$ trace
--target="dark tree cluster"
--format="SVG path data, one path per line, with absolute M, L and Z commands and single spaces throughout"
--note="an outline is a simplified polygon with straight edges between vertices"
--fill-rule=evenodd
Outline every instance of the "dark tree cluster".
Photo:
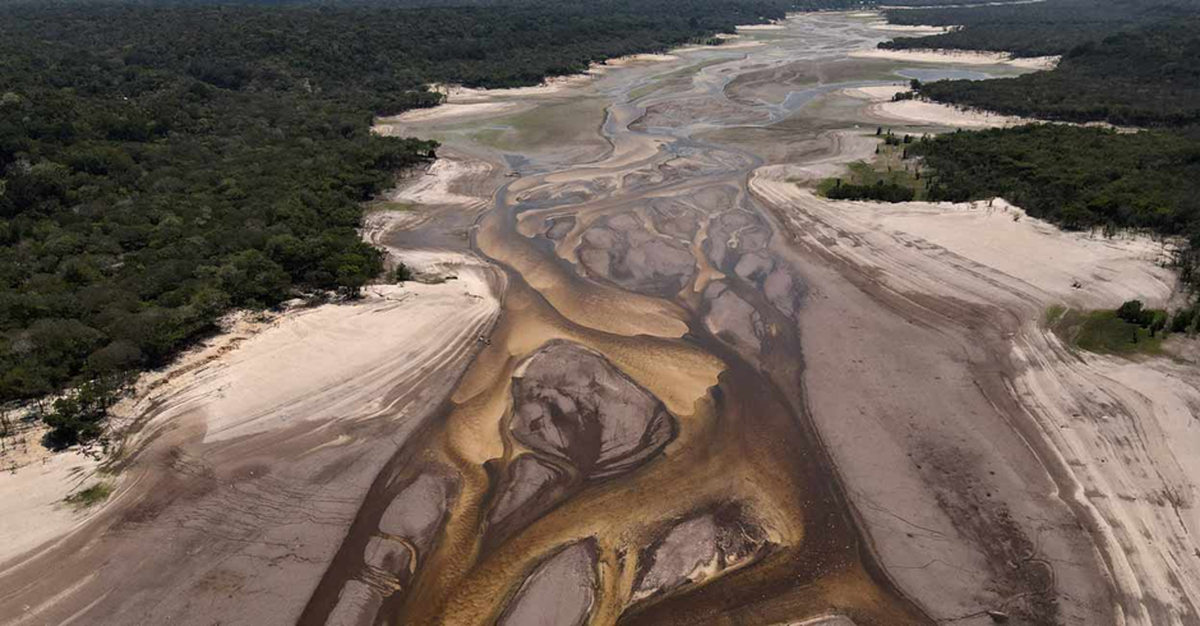
M 94 437 L 112 395 L 125 372 L 162 363 L 233 307 L 268 307 L 301 293 L 337 290 L 350 295 L 382 271 L 380 253 L 359 239 L 363 203 L 389 186 L 396 171 L 434 157 L 434 142 L 376 136 L 368 132 L 373 116 L 437 104 L 442 96 L 424 89 L 428 82 L 450 82 L 489 87 L 535 84 L 548 76 L 579 71 L 592 61 L 706 39 L 737 24 L 780 18 L 791 3 L 762 0 L 571 1 L 532 0 L 503 6 L 430 7 L 232 4 L 12 3 L 0 5 L 0 402 L 33 398 L 72 388 L 47 414 L 61 443 Z
M 880 180 L 873 184 L 855 184 L 841 183 L 825 191 L 825 196 L 832 199 L 843 200 L 865 200 L 887 202 L 904 202 L 913 200 L 915 196 L 915 190 L 909 187 Z
M 1133 324 L 1148 330 L 1151 338 L 1168 327 L 1169 314 L 1165 310 L 1145 308 L 1143 303 L 1139 300 L 1131 300 L 1123 303 L 1115 312 L 1117 317 L 1126 323 Z M 1186 311 L 1181 311 L 1175 317 L 1186 317 Z
M 1065 54 L 1081 44 L 1099 41 L 1112 34 L 1193 15 L 1200 8 L 1195 0 L 1047 0 L 1043 2 L 1002 4 L 979 7 L 947 7 L 885 11 L 891 23 L 910 25 L 930 25 L 953 27 L 950 32 L 936 35 L 899 38 L 879 45 L 884 48 L 901 49 L 956 49 L 986 51 L 1007 51 L 1022 57 L 1030 57 Z
M 941 81 L 922 83 L 920 94 L 938 101 L 990 109 L 1001 113 L 1075 122 L 1103 121 L 1119 125 L 1148 126 L 1181 126 L 1200 123 L 1200 16 L 1157 24 L 1137 30 L 1113 34 L 1100 41 L 1083 44 L 1067 53 L 1056 69 L 1013 78 L 982 81 Z

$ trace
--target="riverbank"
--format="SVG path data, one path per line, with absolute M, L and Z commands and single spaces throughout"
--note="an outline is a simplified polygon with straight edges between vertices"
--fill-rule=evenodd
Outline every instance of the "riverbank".
M 1056 56 L 1032 57 L 1015 57 L 1008 53 L 998 52 L 986 52 L 944 49 L 902 50 L 881 49 L 860 50 L 851 54 L 854 58 L 895 60 L 920 63 L 966 65 L 1008 65 L 1025 69 L 1048 70 L 1056 67 L 1061 57 Z
M 905 85 L 862 87 L 847 89 L 841 92 L 850 97 L 866 100 L 871 103 L 867 110 L 868 117 L 883 123 L 921 125 L 930 125 L 938 127 L 977 128 L 1009 127 L 1039 121 L 1031 119 L 1000 115 L 988 111 L 974 110 L 914 98 L 895 100 L 896 95 L 912 91 Z

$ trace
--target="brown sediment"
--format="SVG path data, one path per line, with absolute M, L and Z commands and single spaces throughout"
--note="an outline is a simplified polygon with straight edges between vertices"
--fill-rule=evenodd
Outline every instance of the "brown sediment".
M 671 238 L 651 234 L 642 224 L 637 215 L 630 213 L 621 213 L 594 224 L 583 234 L 583 241 L 577 253 L 581 263 L 592 276 L 612 282 L 632 291 L 654 295 L 671 295 L 681 290 L 692 278 L 696 263 L 687 245 Z
M 497 623 L 502 626 L 520 626 L 533 623 L 547 623 L 566 626 L 580 626 L 587 622 L 595 602 L 596 583 L 596 546 L 592 539 L 584 539 L 561 549 L 541 563 L 531 572 L 509 602 Z
M 675 429 L 674 419 L 660 402 L 610 366 L 602 356 L 567 342 L 550 342 L 526 361 L 513 384 L 513 411 L 508 427 L 514 440 L 537 452 L 557 458 L 588 479 L 608 477 L 628 471 L 646 462 L 673 438 Z

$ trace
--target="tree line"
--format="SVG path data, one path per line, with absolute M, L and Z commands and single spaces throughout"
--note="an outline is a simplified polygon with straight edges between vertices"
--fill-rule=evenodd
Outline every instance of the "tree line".
M 973 7 L 943 7 L 920 9 L 884 11 L 889 22 L 906 25 L 927 25 L 953 27 L 948 33 L 917 37 L 905 37 L 882 43 L 880 47 L 894 49 L 955 49 L 985 51 L 1006 51 L 1020 57 L 1032 57 L 1065 54 L 1081 44 L 1099 41 L 1117 32 L 1132 30 L 1194 14 L 1198 8 L 1195 0 L 1047 0 L 1043 2 Z
M 911 145 L 909 152 L 923 159 L 927 197 L 933 201 L 967 201 L 1003 197 L 1034 215 L 1071 230 L 1095 229 L 1107 234 L 1129 229 L 1183 238 L 1191 244 L 1179 259 L 1184 281 L 1196 281 L 1196 250 L 1200 250 L 1200 133 L 1197 129 L 1122 133 L 1102 128 L 1047 124 L 1034 124 L 1013 128 L 951 133 L 923 139 Z

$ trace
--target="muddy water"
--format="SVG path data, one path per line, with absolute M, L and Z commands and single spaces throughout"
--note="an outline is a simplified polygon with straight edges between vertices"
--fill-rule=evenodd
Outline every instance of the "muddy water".
M 746 190 L 747 174 L 768 160 L 765 142 L 806 138 L 761 133 L 803 117 L 805 105 L 841 88 L 899 78 L 906 67 L 870 62 L 846 68 L 846 54 L 888 37 L 852 17 L 825 15 L 794 18 L 781 30 L 757 31 L 732 47 L 680 51 L 673 60 L 625 66 L 566 93 L 524 98 L 523 105 L 552 111 L 567 137 L 590 127 L 600 149 L 573 149 L 545 139 L 513 152 L 530 118 L 477 119 L 404 128 L 412 134 L 439 137 L 452 151 L 514 170 L 472 231 L 472 248 L 509 274 L 502 319 L 438 418 L 401 449 L 379 478 L 301 622 L 305 624 L 524 624 L 536 619 L 555 624 L 786 624 L 839 615 L 861 625 L 927 623 L 927 617 L 888 583 L 857 526 L 805 407 L 796 313 L 807 294 L 765 213 Z M 776 70 L 795 84 L 751 79 Z M 752 141 L 716 142 L 746 129 Z

